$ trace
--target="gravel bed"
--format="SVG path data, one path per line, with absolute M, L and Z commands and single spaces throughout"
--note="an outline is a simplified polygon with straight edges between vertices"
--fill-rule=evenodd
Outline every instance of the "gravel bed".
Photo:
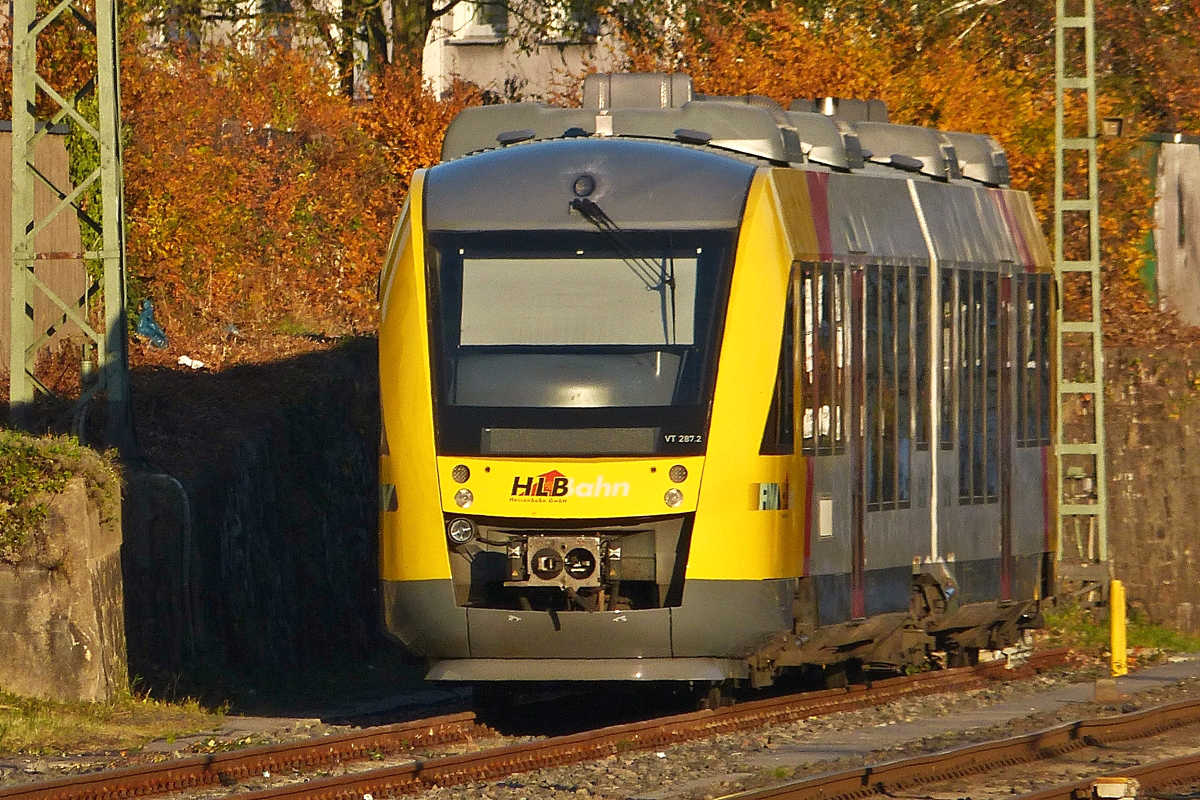
M 798 768 L 761 766 L 772 753 L 818 745 L 829 736 L 859 730 L 865 738 L 896 724 L 978 711 L 1067 684 L 1092 681 L 1099 672 L 1094 662 L 1021 680 L 966 692 L 905 699 L 874 708 L 823 716 L 736 734 L 724 734 L 659 750 L 618 753 L 603 760 L 518 774 L 496 782 L 481 782 L 429 790 L 420 796 L 440 800 L 563 800 L 567 798 L 643 798 L 647 800 L 700 800 L 797 777 L 1027 732 L 1069 720 L 1111 713 L 1123 713 L 1200 694 L 1200 680 L 1193 680 L 1132 697 L 1119 704 L 1082 703 L 1066 706 L 1051 714 L 1036 714 L 1001 725 L 916 740 L 872 751 L 869 755 L 819 760 Z M 247 732 L 236 718 L 228 721 L 224 731 L 173 743 L 155 742 L 139 753 L 104 754 L 61 758 L 0 758 L 0 786 L 63 777 L 96 770 L 253 746 L 305 739 L 347 731 L 351 727 L 325 725 L 313 720 L 258 720 L 263 730 Z M 400 764 L 419 758 L 473 751 L 527 740 L 531 737 L 504 737 L 338 765 L 318 773 L 263 776 L 229 787 L 218 786 L 185 794 L 190 799 L 221 797 L 279 784 Z M 289 723 L 272 728 L 270 722 Z
M 936 695 L 899 701 L 880 707 L 813 718 L 745 733 L 727 734 L 653 751 L 618 754 L 597 762 L 551 768 L 515 775 L 497 782 L 478 782 L 456 787 L 435 788 L 420 796 L 429 800 L 560 800 L 584 798 L 666 800 L 702 800 L 800 777 L 1020 734 L 1075 719 L 1109 713 L 1126 713 L 1145 707 L 1200 695 L 1200 680 L 1192 680 L 1136 696 L 1119 704 L 1082 703 L 1065 706 L 1053 714 L 1036 714 L 1008 723 L 944 736 L 919 739 L 902 745 L 874 750 L 868 755 L 815 761 L 797 769 L 778 767 L 765 769 L 752 763 L 769 752 L 819 742 L 830 734 L 859 731 L 868 738 L 872 731 L 900 723 L 973 711 L 1029 696 L 1063 684 L 1095 680 L 1095 667 L 1046 673 L 1026 680 L 956 694 Z

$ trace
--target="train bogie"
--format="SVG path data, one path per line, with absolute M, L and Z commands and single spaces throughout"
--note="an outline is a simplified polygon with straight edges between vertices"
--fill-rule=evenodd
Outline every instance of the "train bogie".
M 924 662 L 933 649 L 961 661 L 979 648 L 1007 646 L 1032 624 L 1051 577 L 1049 387 L 1054 363 L 1051 264 L 1026 195 L 1008 188 L 1003 152 L 988 138 L 781 110 L 760 99 L 693 98 L 679 76 L 597 76 L 584 96 L 600 107 L 561 110 L 530 103 L 468 110 L 448 130 L 443 164 L 416 173 L 381 279 L 381 572 L 387 631 L 431 661 L 431 680 L 746 680 L 761 686 L 787 667 L 852 662 L 894 668 Z

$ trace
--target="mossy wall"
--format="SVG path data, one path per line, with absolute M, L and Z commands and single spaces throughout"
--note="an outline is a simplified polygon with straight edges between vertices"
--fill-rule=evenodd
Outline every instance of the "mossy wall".
M 65 439 L 36 439 L 0 430 L 0 470 L 5 478 L 0 526 L 4 544 L 0 552 L 0 689 L 10 693 L 63 700 L 109 701 L 128 691 L 122 570 L 120 556 L 122 542 L 118 479 L 110 462 Z

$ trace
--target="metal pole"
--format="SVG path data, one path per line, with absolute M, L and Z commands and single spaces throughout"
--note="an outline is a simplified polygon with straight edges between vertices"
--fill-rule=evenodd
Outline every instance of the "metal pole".
M 129 390 L 124 238 L 123 177 L 121 162 L 119 60 L 116 0 L 98 0 L 96 8 L 97 54 L 97 94 L 99 113 L 101 191 L 104 210 L 102 244 L 105 345 L 98 356 L 100 379 L 105 384 L 108 404 L 107 433 L 109 445 L 118 447 L 126 456 L 132 455 L 134 444 Z
M 1059 365 L 1056 374 L 1056 419 L 1055 442 L 1060 459 L 1057 480 L 1058 496 L 1056 526 L 1058 558 L 1086 568 L 1077 574 L 1060 567 L 1061 576 L 1106 581 L 1108 554 L 1107 525 L 1108 493 L 1105 454 L 1105 416 L 1103 346 L 1100 303 L 1100 235 L 1095 60 L 1094 0 L 1082 0 L 1083 15 L 1067 15 L 1066 0 L 1056 0 L 1055 61 L 1055 196 L 1054 239 L 1055 273 L 1058 296 L 1056 316 Z M 1085 274 L 1090 282 L 1089 320 L 1065 320 L 1064 303 L 1067 276 Z M 1064 533 L 1069 519 L 1076 525 L 1082 518 L 1094 522 L 1096 549 L 1067 559 L 1064 554 Z M 1067 259 L 1064 253 L 1065 215 L 1070 214 L 1087 215 L 1088 237 L 1086 258 Z M 1069 437 L 1066 433 L 1064 407 L 1072 396 L 1077 404 L 1090 401 L 1094 420 L 1094 429 L 1087 436 Z M 1070 92 L 1081 93 L 1086 104 L 1086 135 L 1067 136 L 1066 99 Z M 1085 456 L 1087 465 L 1080 480 L 1091 489 L 1065 497 L 1065 461 L 1072 456 Z M 1082 74 L 1072 74 L 1067 65 L 1067 35 L 1073 32 L 1083 32 L 1085 63 Z M 1068 153 L 1083 154 L 1087 167 L 1086 187 L 1066 185 L 1065 161 Z M 1064 365 L 1076 359 L 1090 362 L 1090 377 L 1065 376 Z M 1091 339 L 1087 347 L 1067 338 L 1073 334 Z M 1099 570 L 1087 570 L 1087 566 L 1104 567 Z
M 97 0 L 94 18 L 89 18 L 86 9 L 69 2 L 59 3 L 39 19 L 36 0 L 13 0 L 12 297 L 9 405 L 15 424 L 28 428 L 36 391 L 49 392 L 33 375 L 39 348 L 54 332 L 34 330 L 33 302 L 40 293 L 62 312 L 61 322 L 71 320 L 92 344 L 80 348 L 82 385 L 74 411 L 77 432 L 83 433 L 83 420 L 94 398 L 102 394 L 107 400 L 106 436 L 98 444 L 118 448 L 127 456 L 133 455 L 135 445 L 129 401 L 123 219 L 117 19 L 115 0 Z M 33 271 L 39 259 L 36 237 L 60 213 L 76 213 L 81 220 L 97 223 L 101 233 L 95 247 L 82 254 L 83 259 L 100 262 L 100 279 L 88 278 L 89 287 L 81 298 L 59 298 Z M 82 181 L 100 183 L 99 209 L 94 205 L 85 212 L 80 195 L 69 187 L 55 186 L 45 172 L 37 170 L 34 154 L 38 140 L 66 121 L 78 135 L 94 139 L 100 153 L 99 166 Z M 53 23 L 77 25 L 85 36 L 94 36 L 97 58 L 94 79 L 70 99 L 62 97 L 37 73 L 38 37 Z M 42 185 L 57 197 L 70 199 L 40 217 L 35 206 L 35 189 Z M 97 118 L 85 113 L 82 103 L 95 91 Z M 39 101 L 50 110 L 39 121 L 35 104 Z M 88 358 L 94 344 L 98 369 L 92 370 Z M 93 314 L 88 298 L 99 298 L 101 305 Z
M 29 424 L 28 412 L 34 398 L 34 389 L 27 373 L 27 350 L 33 337 L 32 303 L 26 274 L 34 267 L 33 240 L 31 234 L 34 227 L 34 192 L 33 175 L 27 164 L 32 161 L 36 120 L 31 107 L 35 98 L 36 35 L 30 33 L 35 15 L 35 0 L 14 0 L 13 8 L 12 95 L 12 185 L 11 230 L 12 234 L 10 344 L 9 364 L 10 374 L 9 397 L 10 413 L 14 424 L 24 428 Z
M 1118 580 L 1112 580 L 1110 590 L 1110 671 L 1113 678 L 1128 674 L 1128 667 L 1126 635 L 1126 601 L 1125 592 L 1122 582 Z

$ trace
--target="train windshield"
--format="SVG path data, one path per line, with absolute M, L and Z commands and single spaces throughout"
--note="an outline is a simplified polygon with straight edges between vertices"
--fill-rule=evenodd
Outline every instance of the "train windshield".
M 683 232 L 523 232 L 480 234 L 430 233 L 440 358 L 435 359 L 439 406 L 479 441 L 479 452 L 495 452 L 514 436 L 507 430 L 527 430 L 534 415 L 539 429 L 641 429 L 640 444 L 625 443 L 630 452 L 662 452 L 652 441 L 682 413 L 688 434 L 707 426 L 707 411 L 715 375 L 715 357 L 731 261 L 732 233 L 727 231 Z M 542 433 L 539 445 L 530 445 L 534 451 L 563 451 Z M 584 452 L 609 452 L 613 446 L 610 430 L 604 446 L 584 447 Z M 472 450 L 465 437 L 454 450 Z

